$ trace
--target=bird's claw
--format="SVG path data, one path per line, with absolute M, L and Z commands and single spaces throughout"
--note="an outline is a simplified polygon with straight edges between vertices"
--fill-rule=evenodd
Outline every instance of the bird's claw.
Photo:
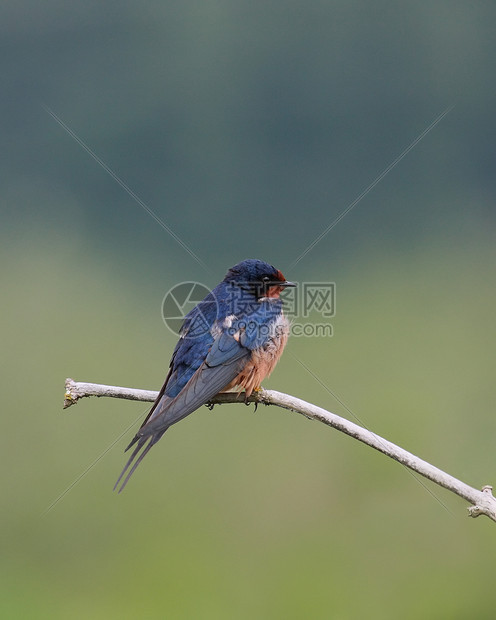
M 255 387 L 252 392 L 252 393 L 256 393 L 253 395 L 257 396 L 258 394 L 262 389 L 261 387 Z M 254 412 L 256 412 L 258 407 L 259 402 L 257 398 L 256 400 L 253 401 L 255 405 L 254 410 Z M 247 405 L 247 406 L 251 404 L 248 399 L 250 397 L 248 397 L 245 392 L 245 405 Z

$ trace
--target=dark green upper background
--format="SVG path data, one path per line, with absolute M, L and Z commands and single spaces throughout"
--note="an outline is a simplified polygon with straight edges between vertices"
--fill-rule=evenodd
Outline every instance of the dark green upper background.
M 284 270 L 445 108 L 456 106 L 304 261 L 292 277 L 304 278 L 312 262 L 344 261 L 367 253 L 371 245 L 404 247 L 452 229 L 483 227 L 494 221 L 495 157 L 494 7 L 490 3 L 232 2 L 185 2 L 10 3 L 2 15 L 3 187 L 4 231 L 16 226 L 55 229 L 61 234 L 77 234 L 92 251 L 102 245 L 117 253 L 132 250 L 132 263 L 161 268 L 172 256 L 181 261 L 181 276 L 206 276 L 190 258 L 42 108 L 48 105 L 219 277 L 227 266 L 251 255 L 269 259 Z

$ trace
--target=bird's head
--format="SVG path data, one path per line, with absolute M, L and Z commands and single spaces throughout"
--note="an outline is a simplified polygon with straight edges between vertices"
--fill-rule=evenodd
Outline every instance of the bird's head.
M 223 280 L 227 283 L 241 287 L 242 289 L 255 295 L 257 299 L 266 298 L 278 298 L 282 290 L 287 287 L 293 287 L 297 285 L 292 282 L 289 282 L 280 271 L 271 265 L 263 261 L 256 259 L 247 259 L 230 268 Z

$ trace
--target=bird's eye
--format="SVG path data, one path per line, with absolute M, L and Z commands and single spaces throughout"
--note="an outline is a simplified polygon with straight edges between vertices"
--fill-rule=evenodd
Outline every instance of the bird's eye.
M 271 280 L 272 279 L 268 276 L 264 276 L 262 279 L 263 282 L 266 283 L 270 282 Z

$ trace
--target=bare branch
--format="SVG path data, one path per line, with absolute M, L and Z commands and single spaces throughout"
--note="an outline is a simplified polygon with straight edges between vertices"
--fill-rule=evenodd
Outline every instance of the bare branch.
M 92 383 L 76 382 L 72 378 L 67 378 L 65 384 L 66 389 L 63 408 L 65 409 L 77 403 L 79 399 L 90 396 L 105 397 L 109 397 L 139 401 L 146 402 L 153 402 L 156 398 L 159 392 L 153 391 L 113 386 Z
M 469 516 L 474 517 L 485 515 L 496 522 L 496 498 L 492 495 L 492 486 L 486 485 L 479 491 L 405 450 L 370 431 L 348 420 L 319 407 L 289 395 L 272 390 L 261 389 L 252 394 L 247 401 L 277 406 L 303 415 L 309 419 L 319 421 L 336 429 L 360 441 L 386 455 L 435 483 L 456 494 L 470 503 Z M 66 408 L 78 402 L 81 398 L 89 396 L 101 396 L 153 402 L 159 392 L 89 383 L 82 383 L 67 379 L 64 406 Z M 209 403 L 210 405 L 226 403 L 242 403 L 246 401 L 236 392 L 220 393 Z

